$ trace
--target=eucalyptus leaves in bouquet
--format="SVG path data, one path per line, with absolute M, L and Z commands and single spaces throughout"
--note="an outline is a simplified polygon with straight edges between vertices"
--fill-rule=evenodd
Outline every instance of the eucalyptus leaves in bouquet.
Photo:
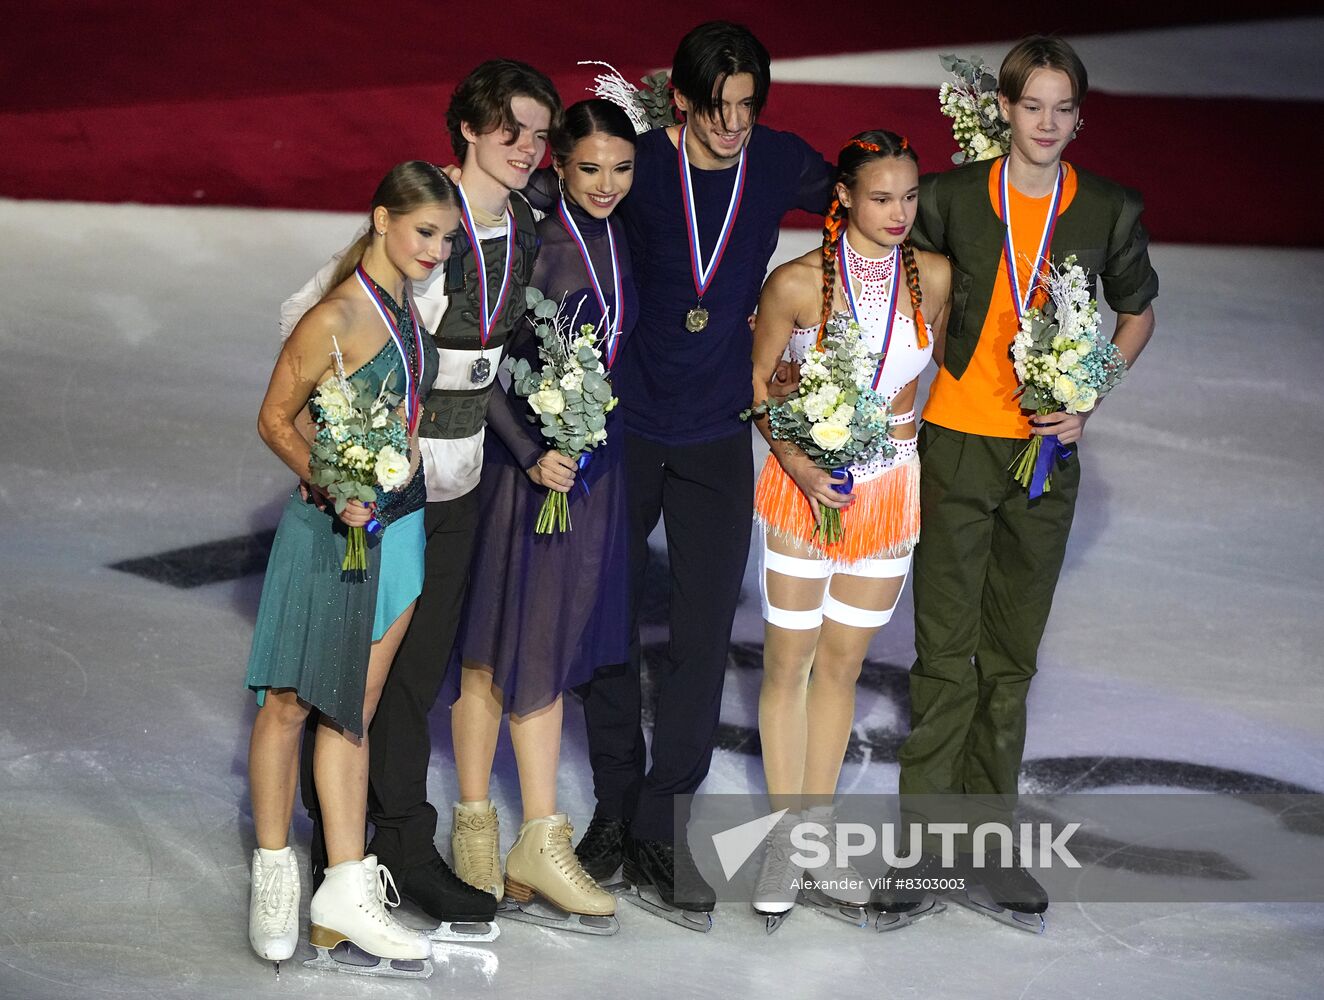
M 960 149 L 951 159 L 957 164 L 997 158 L 1010 150 L 1010 124 L 1001 118 L 997 98 L 997 79 L 979 56 L 972 56 L 967 60 L 947 53 L 940 56 L 941 65 L 953 76 L 953 81 L 943 83 L 939 90 L 941 114 L 953 119 L 953 135 Z
M 633 86 L 612 64 L 596 60 L 582 60 L 578 64 L 605 67 L 607 71 L 596 76 L 590 89 L 596 96 L 611 101 L 626 111 L 638 135 L 658 128 L 678 124 L 674 112 L 669 76 L 664 70 L 641 78 L 642 87 Z
M 577 324 L 578 308 L 573 316 L 565 316 L 563 305 L 545 297 L 537 288 L 526 288 L 526 301 L 539 345 L 538 353 L 542 366 L 535 369 L 523 358 L 509 364 L 514 392 L 530 401 L 530 421 L 539 423 L 542 435 L 554 449 L 573 459 L 583 471 L 593 450 L 607 440 L 606 415 L 617 405 L 602 358 L 602 339 L 599 328 L 589 323 Z M 535 532 L 541 534 L 571 529 L 567 494 L 550 489 L 535 524 Z
M 1089 276 L 1072 255 L 1048 270 L 1043 280 L 1048 299 L 1042 307 L 1030 308 L 1023 316 L 1011 347 L 1011 358 L 1020 384 L 1015 394 L 1022 409 L 1045 415 L 1061 411 L 1074 414 L 1088 412 L 1127 375 L 1126 361 L 1117 347 L 1102 336 L 1097 303 L 1090 295 Z M 1053 435 L 1035 435 L 1013 463 L 1017 482 L 1028 488 L 1033 499 L 1050 490 L 1052 463 L 1071 454 Z
M 767 400 L 741 414 L 743 418 L 768 416 L 771 437 L 795 444 L 819 467 L 836 473 L 878 458 L 892 458 L 897 450 L 888 435 L 890 408 L 885 398 L 870 388 L 881 356 L 868 350 L 858 323 L 846 313 L 836 313 L 828 320 L 821 342 L 809 351 L 801 363 L 799 387 L 779 403 Z M 825 545 L 839 541 L 842 533 L 839 509 L 822 508 L 816 534 Z M 846 485 L 832 488 L 843 493 L 850 493 L 849 478 Z
M 364 397 L 346 376 L 339 348 L 333 337 L 335 374 L 317 387 L 311 401 L 318 428 L 310 447 L 310 483 L 323 489 L 332 500 L 337 514 L 342 514 L 351 499 L 367 504 L 379 499 L 378 491 L 390 492 L 407 484 L 409 477 L 408 436 L 398 408 L 404 396 L 392 388 L 395 374 L 384 381 L 375 397 Z M 362 575 L 368 566 L 365 528 L 349 527 L 342 571 Z

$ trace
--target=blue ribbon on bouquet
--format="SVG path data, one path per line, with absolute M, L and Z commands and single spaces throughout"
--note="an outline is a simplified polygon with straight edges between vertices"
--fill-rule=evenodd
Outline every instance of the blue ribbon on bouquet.
M 1072 456 L 1073 450 L 1069 447 L 1062 445 L 1056 435 L 1048 435 L 1043 437 L 1029 488 L 1029 499 L 1037 499 L 1045 492 L 1048 479 L 1051 473 L 1054 463 L 1060 459 L 1064 460 Z
M 831 489 L 843 495 L 848 495 L 852 492 L 854 483 L 853 475 L 848 467 L 843 467 L 830 471 L 830 477 L 834 479 L 841 479 L 843 482 L 831 484 Z
M 384 527 L 376 515 L 375 510 L 373 515 L 369 521 L 364 527 L 367 533 L 374 536 L 378 535 L 382 532 Z M 377 503 L 381 503 L 382 492 L 379 488 L 378 493 L 378 499 Z
M 586 497 L 591 493 L 583 475 L 589 464 L 593 454 L 592 452 L 584 452 L 579 457 L 576 464 L 580 474 L 577 479 Z

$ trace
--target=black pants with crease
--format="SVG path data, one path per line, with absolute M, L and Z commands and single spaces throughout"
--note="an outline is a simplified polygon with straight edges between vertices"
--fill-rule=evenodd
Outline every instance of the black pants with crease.
M 712 442 L 672 446 L 627 433 L 626 452 L 630 514 L 630 551 L 632 639 L 630 663 L 601 668 L 582 690 L 598 813 L 629 821 L 634 837 L 671 842 L 676 824 L 672 797 L 695 792 L 708 773 L 718 726 L 731 631 L 749 551 L 753 503 L 753 458 L 748 430 Z M 641 716 L 639 617 L 649 555 L 648 538 L 660 518 L 664 521 L 669 566 L 669 638 L 666 657 L 649 659 L 657 699 L 651 747 L 652 767 L 647 766 Z

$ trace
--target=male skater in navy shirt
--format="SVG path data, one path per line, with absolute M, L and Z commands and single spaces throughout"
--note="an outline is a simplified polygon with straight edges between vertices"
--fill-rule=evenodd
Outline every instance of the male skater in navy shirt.
M 748 556 L 753 498 L 753 466 L 749 427 L 738 416 L 751 403 L 751 316 L 784 218 L 792 208 L 823 212 L 831 185 L 831 166 L 799 137 L 756 124 L 770 86 L 768 51 L 744 26 L 712 21 L 689 31 L 676 51 L 671 80 L 683 123 L 639 136 L 633 190 L 622 204 L 640 299 L 639 323 L 625 347 L 617 388 L 625 416 L 631 517 L 631 560 L 635 637 L 631 663 L 600 670 L 585 692 L 585 709 L 597 804 L 594 819 L 577 849 L 584 867 L 598 879 L 607 880 L 624 861 L 624 877 L 639 889 L 653 888 L 661 905 L 649 907 L 683 925 L 707 931 L 716 896 L 698 874 L 684 842 L 673 842 L 673 796 L 694 793 L 708 773 L 718 722 L 731 630 Z M 661 515 L 664 519 L 670 567 L 670 639 L 667 663 L 653 665 L 657 705 L 649 770 L 640 720 L 638 616 L 648 557 L 648 537 Z

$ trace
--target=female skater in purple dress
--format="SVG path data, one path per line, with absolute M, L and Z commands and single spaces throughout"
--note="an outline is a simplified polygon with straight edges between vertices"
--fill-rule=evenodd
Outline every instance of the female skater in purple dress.
M 523 398 L 493 396 L 481 486 L 482 520 L 458 644 L 463 663 L 451 716 L 460 792 L 452 838 L 456 871 L 474 886 L 506 895 L 505 915 L 597 935 L 615 932 L 614 901 L 578 864 L 566 815 L 556 810 L 556 779 L 562 724 L 562 691 L 589 680 L 598 666 L 625 661 L 628 646 L 627 535 L 623 457 L 624 434 L 617 408 L 608 415 L 607 438 L 581 472 L 569 457 L 546 448 Z M 633 176 L 635 132 L 626 114 L 612 103 L 594 98 L 567 108 L 564 128 L 551 139 L 562 196 L 537 229 L 542 243 L 532 285 L 586 323 L 601 324 L 603 363 L 611 368 L 636 319 L 637 307 L 626 240 L 613 211 L 629 191 Z M 489 782 L 502 713 L 508 712 L 520 779 L 524 820 L 501 877 L 498 818 L 489 796 Z M 569 493 L 573 531 L 537 536 L 533 527 L 548 488 Z M 537 341 L 527 330 L 510 352 L 537 365 Z M 531 904 L 535 895 L 556 908 L 550 911 Z

